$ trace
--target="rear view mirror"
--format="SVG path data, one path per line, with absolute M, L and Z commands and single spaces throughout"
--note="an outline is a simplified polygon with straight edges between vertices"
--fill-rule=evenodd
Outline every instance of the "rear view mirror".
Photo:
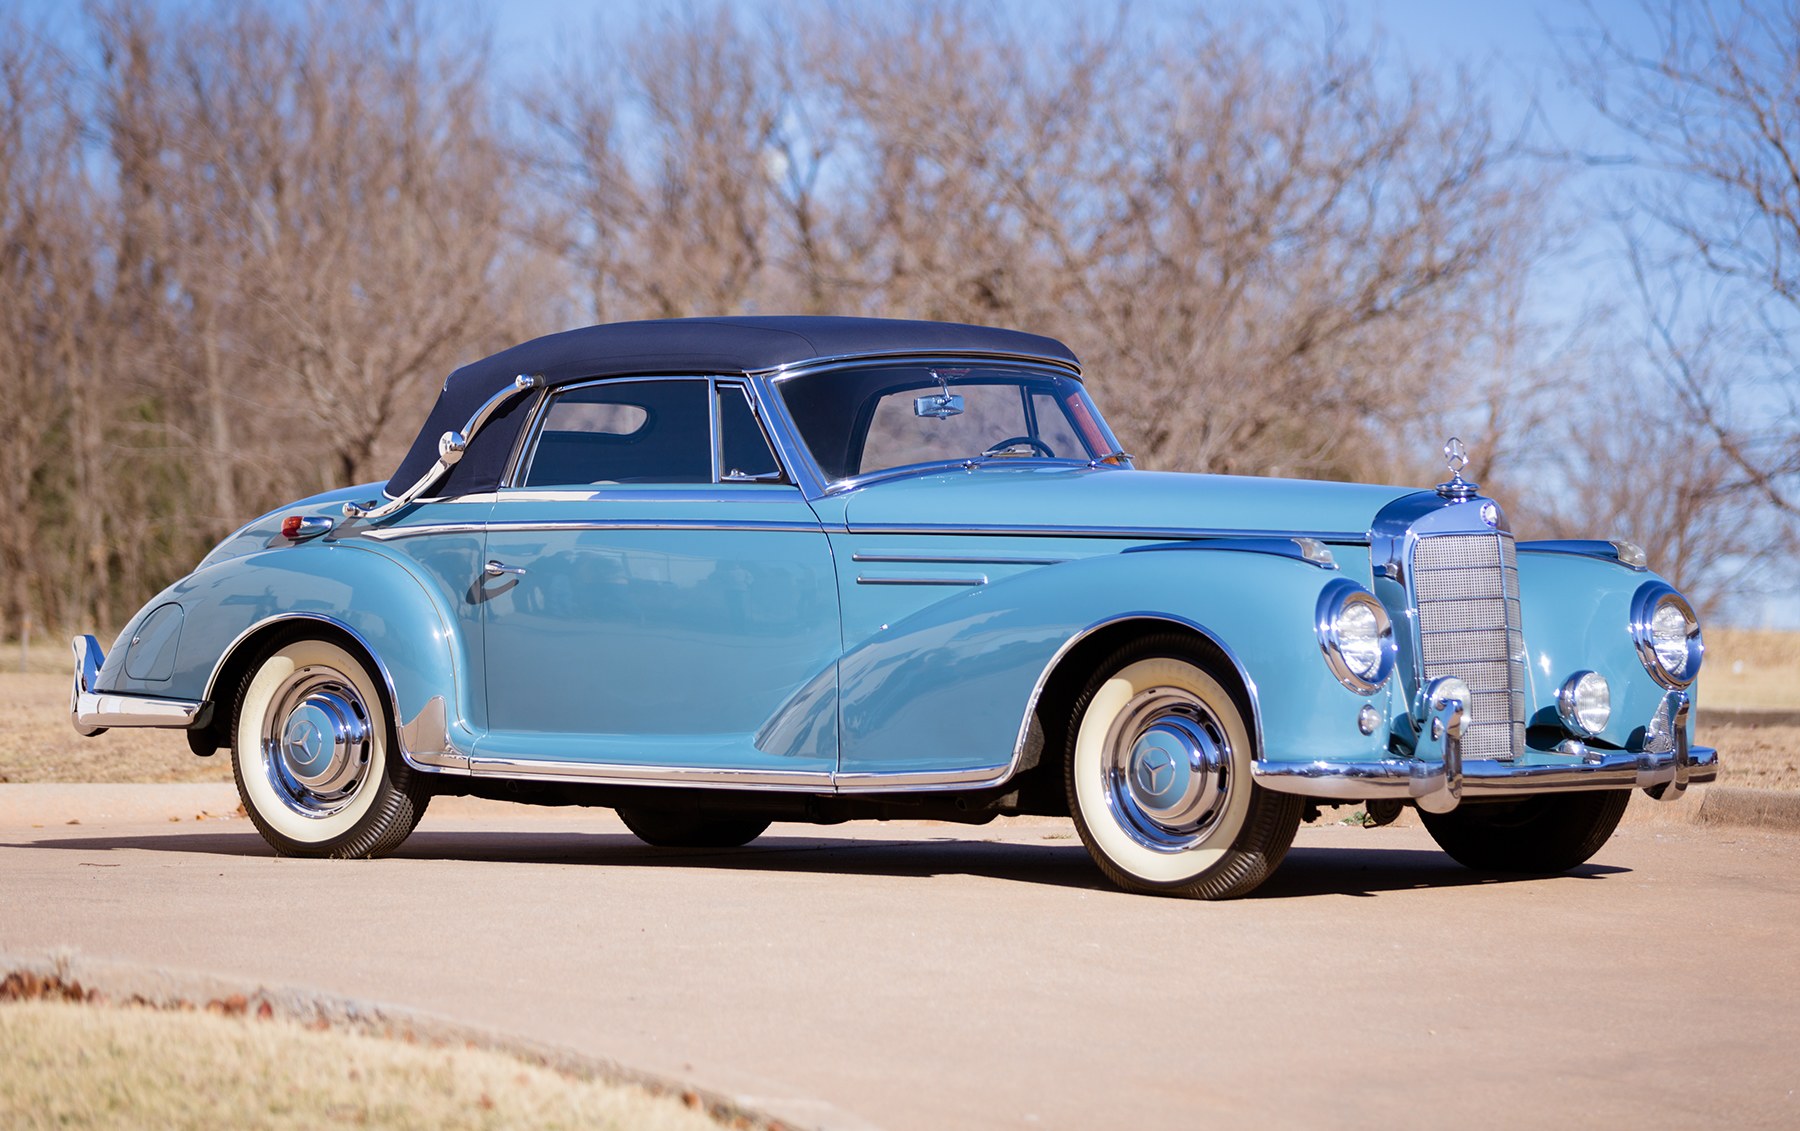
M 919 397 L 915 399 L 915 415 L 919 417 L 931 417 L 941 420 L 964 413 L 964 397 L 946 393 Z

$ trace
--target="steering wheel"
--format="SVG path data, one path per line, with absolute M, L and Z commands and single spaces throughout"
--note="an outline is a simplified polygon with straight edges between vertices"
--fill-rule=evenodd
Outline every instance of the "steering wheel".
M 1004 439 L 986 449 L 982 454 L 983 458 L 992 458 L 1005 456 L 1007 450 L 1019 445 L 1024 445 L 1033 452 L 1047 458 L 1056 458 L 1054 451 L 1047 444 L 1037 437 L 1021 435 Z

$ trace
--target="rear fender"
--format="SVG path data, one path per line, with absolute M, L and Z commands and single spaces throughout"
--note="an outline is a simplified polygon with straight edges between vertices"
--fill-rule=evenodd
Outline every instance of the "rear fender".
M 319 542 L 230 558 L 202 568 L 171 587 L 145 607 L 149 611 L 173 602 L 184 613 L 172 669 L 164 680 L 132 679 L 124 662 L 133 629 L 129 625 L 103 667 L 98 683 L 109 691 L 207 700 L 215 705 L 215 726 L 227 718 L 237 678 L 279 635 L 310 630 L 340 633 L 364 649 L 387 687 L 409 762 L 422 753 L 427 764 L 457 765 L 457 759 L 442 754 L 468 749 L 474 738 L 463 721 L 471 718 L 471 681 L 458 675 L 471 670 L 464 641 L 440 595 L 396 560 L 379 551 L 347 542 Z

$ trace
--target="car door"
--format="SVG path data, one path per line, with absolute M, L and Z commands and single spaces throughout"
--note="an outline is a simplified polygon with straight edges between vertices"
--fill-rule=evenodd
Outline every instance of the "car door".
M 829 784 L 837 753 L 836 664 L 841 648 L 835 575 L 828 541 L 810 507 L 776 460 L 743 383 L 707 377 L 610 379 L 556 390 L 540 408 L 508 487 L 500 489 L 487 530 L 484 571 L 479 586 L 485 642 L 488 734 L 476 747 L 477 768 L 525 770 L 555 776 L 696 784 Z

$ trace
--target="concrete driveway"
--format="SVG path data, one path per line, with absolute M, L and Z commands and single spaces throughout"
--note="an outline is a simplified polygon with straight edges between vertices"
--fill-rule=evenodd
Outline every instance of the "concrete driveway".
M 1122 895 L 1103 884 L 1065 821 L 959 827 L 930 824 L 778 826 L 747 850 L 663 853 L 640 846 L 609 813 L 444 806 L 393 859 L 366 863 L 276 860 L 244 820 L 144 824 L 144 812 L 31 829 L 15 809 L 0 822 L 0 951 L 23 955 L 66 946 L 86 955 L 290 985 L 438 1014 L 694 1082 L 807 1126 L 896 1128 L 1497 1125 L 1800 1125 L 1800 836 L 1669 822 L 1630 823 L 1578 874 L 1546 880 L 1483 879 L 1453 866 L 1418 828 L 1308 827 L 1277 877 L 1249 900 L 1209 904 Z

